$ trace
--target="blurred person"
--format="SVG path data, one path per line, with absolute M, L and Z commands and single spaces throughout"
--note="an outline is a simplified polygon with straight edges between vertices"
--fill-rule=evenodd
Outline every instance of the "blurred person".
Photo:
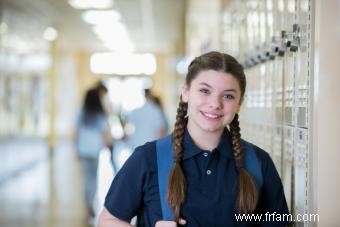
M 172 134 L 163 138 L 138 147 L 129 158 L 113 180 L 105 201 L 105 207 L 100 215 L 99 222 L 99 227 L 120 226 L 130 226 L 129 221 L 134 215 L 138 215 L 138 226 L 151 227 L 170 227 L 183 226 L 193 227 L 228 226 L 249 227 L 253 226 L 270 227 L 281 227 L 288 226 L 288 220 L 284 218 L 289 213 L 280 177 L 269 154 L 260 148 L 242 139 L 239 124 L 239 113 L 246 89 L 246 78 L 242 65 L 233 57 L 227 54 L 218 52 L 209 52 L 196 58 L 190 63 L 178 106 L 175 126 Z M 250 218 L 256 215 L 266 216 L 264 214 L 272 214 L 282 218 L 276 219 L 245 220 L 240 221 L 239 217 Z
M 143 106 L 134 110 L 126 116 L 125 121 L 125 127 L 127 130 L 127 138 L 126 140 L 129 145 L 131 149 L 135 149 L 136 147 L 141 145 L 145 143 L 159 138 L 167 134 L 166 124 L 165 126 L 161 108 L 153 101 L 153 96 L 149 89 L 145 89 L 145 102 Z
M 160 108 L 162 114 L 163 124 L 165 129 L 165 133 L 163 134 L 167 134 L 169 130 L 169 125 L 168 120 L 164 111 L 164 110 L 161 100 L 158 96 L 154 95 L 152 95 L 152 99 L 155 104 Z
M 102 81 L 99 81 L 94 88 L 95 89 L 96 89 L 98 93 L 104 110 L 108 116 L 111 116 L 113 113 L 112 105 L 110 99 L 108 95 L 108 89 L 104 84 Z
M 89 89 L 85 96 L 83 106 L 77 120 L 76 133 L 76 145 L 84 176 L 84 194 L 86 206 L 90 218 L 93 218 L 95 214 L 93 207 L 93 203 L 96 192 L 97 180 L 97 174 L 99 154 L 102 149 L 106 147 L 112 152 L 112 137 L 110 133 L 110 129 L 106 114 L 103 107 L 98 90 L 94 89 Z

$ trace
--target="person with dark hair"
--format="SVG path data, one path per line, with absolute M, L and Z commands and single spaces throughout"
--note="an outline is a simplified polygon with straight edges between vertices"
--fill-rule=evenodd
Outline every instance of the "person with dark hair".
M 162 116 L 164 131 L 165 135 L 168 132 L 169 128 L 169 124 L 165 113 L 164 110 L 161 100 L 158 96 L 154 95 L 153 94 L 151 98 L 154 103 L 160 108 Z
M 166 149 L 159 149 L 159 145 L 165 138 L 151 142 L 137 148 L 118 173 L 114 179 L 105 200 L 105 207 L 102 212 L 99 221 L 99 227 L 112 226 L 130 226 L 129 221 L 134 215 L 138 215 L 138 221 L 137 226 L 160 227 L 181 225 L 194 227 L 227 226 L 260 226 L 264 227 L 287 226 L 289 222 L 284 219 L 289 213 L 281 181 L 273 162 L 269 155 L 258 147 L 241 139 L 238 114 L 243 100 L 246 88 L 246 78 L 243 68 L 234 57 L 224 53 L 216 52 L 209 52 L 194 59 L 189 66 L 188 71 L 179 102 L 174 130 L 170 136 L 170 141 L 173 153 L 166 157 L 173 157 L 168 176 L 165 196 L 161 193 L 162 177 L 160 177 L 161 161 L 168 162 L 160 158 L 162 153 L 170 151 Z M 174 217 L 168 219 L 164 217 L 163 201 L 165 200 L 171 210 Z M 280 219 L 265 219 L 269 215 L 278 215 Z M 239 221 L 241 215 L 249 215 L 247 221 Z M 253 215 L 258 215 L 259 219 L 255 219 Z
M 97 183 L 97 173 L 99 153 L 103 148 L 107 147 L 112 151 L 112 139 L 109 126 L 105 112 L 102 105 L 98 91 L 95 89 L 90 89 L 86 93 L 82 110 L 77 120 L 76 139 L 76 144 L 78 155 L 80 159 L 84 175 L 85 202 L 90 217 L 94 217 L 93 202 L 95 196 Z
M 109 116 L 112 114 L 113 114 L 112 105 L 108 95 L 108 89 L 105 84 L 101 81 L 99 81 L 94 88 L 98 93 L 104 110 Z

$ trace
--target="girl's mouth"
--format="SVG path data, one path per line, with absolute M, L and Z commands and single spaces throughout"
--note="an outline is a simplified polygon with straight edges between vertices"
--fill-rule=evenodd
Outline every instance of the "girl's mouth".
M 223 117 L 225 115 L 219 114 L 214 114 L 206 113 L 201 111 L 202 115 L 206 117 L 206 118 L 213 119 L 219 119 Z

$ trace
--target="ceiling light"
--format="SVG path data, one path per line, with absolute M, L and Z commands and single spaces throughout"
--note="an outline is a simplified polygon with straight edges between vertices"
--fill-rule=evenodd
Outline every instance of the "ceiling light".
M 56 29 L 52 27 L 48 27 L 44 32 L 43 37 L 44 39 L 51 42 L 52 41 L 56 40 L 57 36 L 58 38 L 58 33 Z
M 130 52 L 134 50 L 134 46 L 130 38 L 126 29 L 125 25 L 119 22 L 115 22 L 117 23 L 107 24 L 103 24 L 94 26 L 93 29 L 94 33 L 98 36 L 99 39 L 103 41 L 104 45 L 109 49 L 113 51 L 117 51 Z
M 79 9 L 107 9 L 113 6 L 113 1 L 111 0 L 68 0 L 69 4 L 74 8 Z
M 114 74 L 119 75 L 151 75 L 155 73 L 157 68 L 156 63 L 156 59 L 154 55 L 150 54 L 142 54 L 124 53 L 113 52 L 109 53 L 96 53 L 91 56 L 91 60 L 90 65 L 91 71 L 98 74 L 106 74 L 110 75 Z
M 86 22 L 90 24 L 97 24 L 110 23 L 110 24 L 114 22 L 120 21 L 121 17 L 120 13 L 114 10 L 87 10 L 89 11 L 85 11 L 82 15 L 82 19 Z

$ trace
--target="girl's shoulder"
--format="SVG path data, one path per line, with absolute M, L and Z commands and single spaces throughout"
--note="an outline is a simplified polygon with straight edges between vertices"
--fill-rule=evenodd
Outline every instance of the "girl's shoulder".
M 150 141 L 152 142 L 147 142 L 144 144 L 135 148 L 135 149 L 129 158 L 128 161 L 134 163 L 147 171 L 152 171 L 157 169 L 157 163 L 156 158 L 157 160 L 156 151 L 156 141 Z
M 270 157 L 269 153 L 264 150 L 256 145 L 250 142 L 243 140 L 243 142 L 247 144 L 249 146 L 255 151 L 257 157 L 260 161 L 262 163 L 268 163 L 266 162 L 271 161 L 271 157 Z

